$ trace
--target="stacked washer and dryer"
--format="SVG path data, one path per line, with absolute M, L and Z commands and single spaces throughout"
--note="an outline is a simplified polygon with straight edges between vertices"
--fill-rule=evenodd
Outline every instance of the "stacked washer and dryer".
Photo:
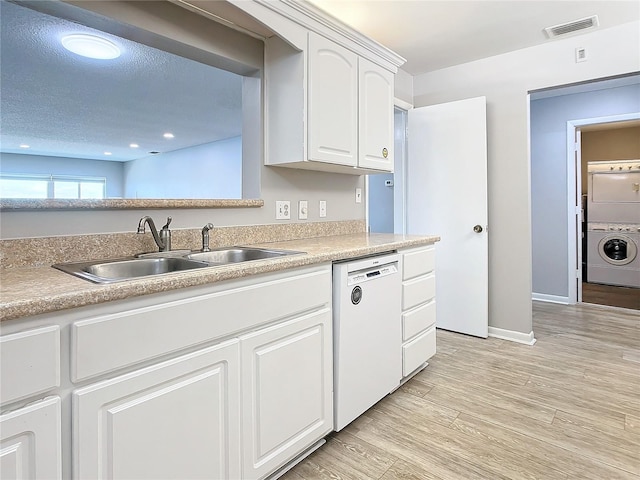
M 640 160 L 589 162 L 588 167 L 587 238 L 587 282 L 619 286 L 640 288 Z

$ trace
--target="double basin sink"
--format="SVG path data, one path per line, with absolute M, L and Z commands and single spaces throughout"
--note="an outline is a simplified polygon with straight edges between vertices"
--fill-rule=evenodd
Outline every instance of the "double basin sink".
M 303 252 L 244 247 L 232 247 L 204 252 L 200 251 L 162 252 L 131 258 L 111 260 L 103 260 L 57 264 L 52 266 L 65 272 L 96 283 L 111 283 L 155 275 L 233 264 L 250 261 L 269 259 L 304 253 Z

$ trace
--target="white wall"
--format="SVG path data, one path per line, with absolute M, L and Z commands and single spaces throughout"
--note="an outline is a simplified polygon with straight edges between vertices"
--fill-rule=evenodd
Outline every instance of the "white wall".
M 640 112 L 640 84 L 541 99 L 531 101 L 531 163 L 532 261 L 533 293 L 562 297 L 568 297 L 568 259 L 567 244 L 568 220 L 567 203 L 568 199 L 567 184 L 567 121 L 609 116 L 636 112 Z
M 106 196 L 118 198 L 123 196 L 123 162 L 45 156 L 25 154 L 0 153 L 0 171 L 7 173 L 84 176 L 102 177 L 106 178 Z
M 242 199 L 242 136 L 187 148 L 126 162 L 124 168 L 124 188 L 126 198 L 183 198 L 202 199 L 213 198 Z
M 532 329 L 531 295 L 532 291 L 529 136 L 529 111 L 528 92 L 537 89 L 626 73 L 640 70 L 640 22 L 631 22 L 617 27 L 548 42 L 544 44 L 420 75 L 414 78 L 414 105 L 418 107 L 479 96 L 487 96 L 489 239 L 489 326 L 528 334 Z M 575 50 L 578 46 L 588 49 L 589 61 L 580 63 L 575 63 Z
M 413 83 L 414 77 L 400 68 L 394 77 L 394 96 L 398 99 L 407 103 L 412 104 L 413 102 Z

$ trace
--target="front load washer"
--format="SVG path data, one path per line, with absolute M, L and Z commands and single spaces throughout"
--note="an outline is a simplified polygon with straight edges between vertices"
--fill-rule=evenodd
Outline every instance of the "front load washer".
M 640 288 L 640 224 L 613 224 L 589 223 L 587 234 L 587 281 L 593 283 Z

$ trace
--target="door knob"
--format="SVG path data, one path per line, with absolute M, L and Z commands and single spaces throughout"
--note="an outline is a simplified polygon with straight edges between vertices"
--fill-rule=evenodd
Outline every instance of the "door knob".
M 473 227 L 473 231 L 476 233 L 481 233 L 483 231 L 483 227 L 480 225 L 476 225 Z

